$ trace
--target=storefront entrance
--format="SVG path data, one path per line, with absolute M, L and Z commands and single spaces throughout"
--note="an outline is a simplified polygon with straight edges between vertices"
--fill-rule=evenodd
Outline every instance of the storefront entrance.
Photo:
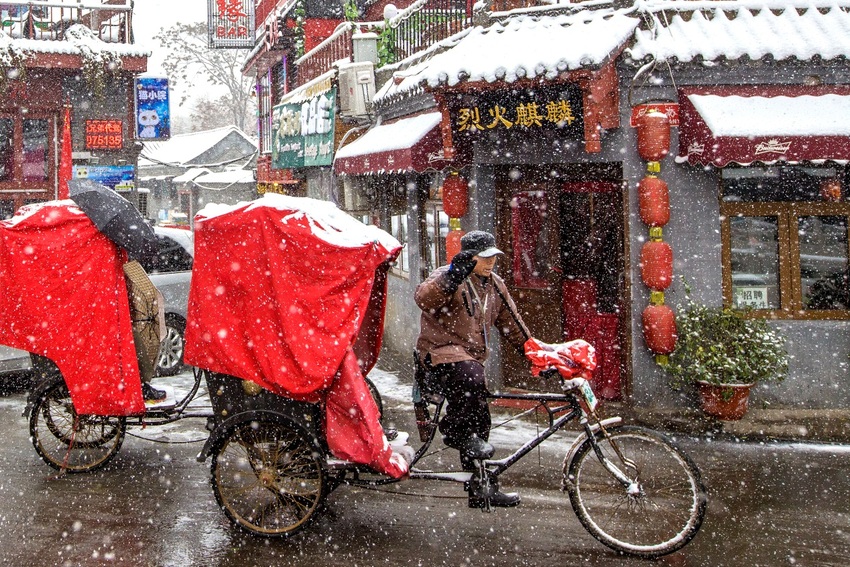
M 505 218 L 511 221 L 500 224 L 499 242 L 510 242 L 510 251 L 500 268 L 532 334 L 543 341 L 554 342 L 583 338 L 596 347 L 599 365 L 592 379 L 598 394 L 607 399 L 620 399 L 623 395 L 625 342 L 628 312 L 626 307 L 623 197 L 622 184 L 615 180 L 619 168 L 577 168 L 565 168 L 562 175 L 540 178 L 535 171 L 523 172 L 513 169 L 497 177 Z M 522 375 L 520 359 L 505 348 L 508 384 L 524 387 L 520 381 L 510 384 L 510 376 Z M 578 181 L 594 177 L 611 180 L 595 182 Z

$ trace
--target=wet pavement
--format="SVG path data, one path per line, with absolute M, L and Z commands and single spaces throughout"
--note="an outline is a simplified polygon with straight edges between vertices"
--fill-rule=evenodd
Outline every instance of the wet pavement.
M 232 527 L 217 506 L 208 480 L 209 463 L 197 463 L 194 458 L 206 436 L 203 420 L 187 420 L 161 428 L 131 429 L 117 457 L 104 471 L 60 477 L 38 457 L 29 441 L 26 421 L 21 415 L 27 395 L 19 390 L 0 396 L 0 428 L 5 442 L 0 447 L 0 563 L 7 565 L 261 566 L 276 565 L 400 565 L 565 565 L 626 566 L 649 564 L 644 560 L 621 557 L 595 541 L 580 525 L 565 494 L 559 492 L 560 462 L 575 433 L 558 434 L 502 477 L 505 487 L 522 493 L 521 507 L 489 513 L 468 509 L 459 485 L 409 480 L 377 491 L 342 487 L 330 495 L 325 509 L 307 529 L 288 540 L 269 540 L 245 534 Z M 769 443 L 740 443 L 730 439 L 677 437 L 676 441 L 701 468 L 710 498 L 706 520 L 695 540 L 681 551 L 653 563 L 674 566 L 809 565 L 850 566 L 850 447 L 843 445 Z M 402 429 L 412 430 L 412 413 L 406 400 L 408 388 L 389 373 L 373 375 L 383 394 L 388 418 Z M 496 446 L 504 449 L 536 431 L 535 421 L 512 421 L 493 435 Z M 447 451 L 430 458 L 452 462 L 455 454 Z M 172 381 L 179 387 L 192 379 L 186 372 Z

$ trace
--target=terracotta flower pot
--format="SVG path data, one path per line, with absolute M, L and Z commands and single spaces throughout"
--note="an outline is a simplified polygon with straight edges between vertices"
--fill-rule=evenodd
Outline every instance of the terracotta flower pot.
M 705 413 L 721 420 L 732 421 L 741 419 L 747 411 L 750 389 L 755 384 L 731 384 L 717 385 L 702 381 L 697 381 L 702 401 L 702 409 Z

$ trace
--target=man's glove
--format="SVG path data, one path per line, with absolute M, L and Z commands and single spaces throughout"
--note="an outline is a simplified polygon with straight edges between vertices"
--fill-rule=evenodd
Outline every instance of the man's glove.
M 471 250 L 458 252 L 453 258 L 449 269 L 446 274 L 445 289 L 446 293 L 454 293 L 460 285 L 472 272 L 477 262 L 474 258 L 475 252 Z

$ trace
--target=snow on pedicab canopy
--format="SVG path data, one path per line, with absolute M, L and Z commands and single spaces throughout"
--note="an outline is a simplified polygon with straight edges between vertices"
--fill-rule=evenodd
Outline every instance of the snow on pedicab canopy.
M 0 221 L 0 343 L 47 357 L 57 365 L 67 384 L 75 409 L 79 414 L 120 416 L 142 414 L 145 408 L 141 390 L 138 365 L 133 339 L 127 290 L 123 269 L 128 255 L 107 237 L 72 200 L 61 200 L 28 205 L 19 209 L 12 219 Z
M 374 365 L 381 345 L 388 265 L 402 249 L 398 241 L 377 227 L 365 225 L 326 201 L 269 194 L 253 202 L 230 205 L 208 205 L 195 216 L 195 256 L 189 300 L 185 361 L 195 366 L 249 380 L 279 395 L 301 401 L 325 403 L 325 433 L 329 448 L 336 457 L 365 464 L 398 478 L 407 472 L 406 463 L 390 449 L 380 424 L 378 411 L 363 377 Z

